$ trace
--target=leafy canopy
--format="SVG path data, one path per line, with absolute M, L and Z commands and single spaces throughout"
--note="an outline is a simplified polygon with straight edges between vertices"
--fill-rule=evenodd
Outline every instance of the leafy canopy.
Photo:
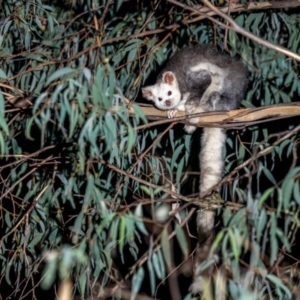
M 185 135 L 181 125 L 148 123 L 138 103 L 142 102 L 139 92 L 141 86 L 154 82 L 156 74 L 175 51 L 191 43 L 213 43 L 240 57 L 249 68 L 251 85 L 242 106 L 255 107 L 295 101 L 300 93 L 297 62 L 216 23 L 226 21 L 215 15 L 216 22 L 202 18 L 170 1 L 80 1 L 4 0 L 1 7 L 0 36 L 0 110 L 1 196 L 0 201 L 1 231 L 0 236 L 1 286 L 8 287 L 3 297 L 38 299 L 38 293 L 64 280 L 72 280 L 74 295 L 110 295 L 110 288 L 120 286 L 130 291 L 132 300 L 140 291 L 162 299 L 170 284 L 170 299 L 179 289 L 184 299 L 191 299 L 188 289 L 192 279 L 192 265 L 189 256 L 196 246 L 194 213 L 197 201 L 187 197 L 197 193 L 198 167 L 199 135 Z M 218 253 L 221 268 L 228 270 L 225 279 L 228 299 L 294 298 L 298 294 L 296 272 L 293 267 L 298 258 L 294 252 L 299 221 L 298 215 L 300 199 L 297 131 L 297 118 L 249 126 L 237 131 L 229 130 L 224 157 L 226 164 L 225 176 L 221 197 L 229 202 L 219 211 L 223 226 L 219 231 L 212 246 Z M 268 41 L 298 52 L 300 38 L 298 9 L 269 10 L 234 12 L 236 1 L 232 1 L 232 19 L 243 28 Z M 172 205 L 176 192 L 182 207 L 172 214 Z M 196 5 L 193 1 L 182 1 L 189 7 Z

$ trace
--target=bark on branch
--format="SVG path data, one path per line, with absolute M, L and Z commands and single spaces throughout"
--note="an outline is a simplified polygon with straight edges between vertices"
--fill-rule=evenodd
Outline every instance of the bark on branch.
M 223 112 L 210 112 L 193 115 L 194 116 L 199 116 L 200 120 L 197 127 L 213 126 L 224 127 L 235 127 L 242 124 L 247 126 L 256 123 L 265 122 L 276 119 L 281 118 L 287 118 L 300 115 L 300 102 L 295 103 L 287 104 L 278 104 L 269 106 L 254 108 L 245 108 L 231 111 Z M 148 106 L 144 107 L 140 106 L 145 115 L 147 119 L 161 121 L 160 123 L 175 122 L 181 122 L 186 123 L 191 116 L 187 116 L 184 112 L 178 112 L 176 118 L 171 119 L 167 119 L 167 112 L 165 111 L 159 110 L 154 107 Z M 134 114 L 133 108 L 129 108 L 129 113 Z

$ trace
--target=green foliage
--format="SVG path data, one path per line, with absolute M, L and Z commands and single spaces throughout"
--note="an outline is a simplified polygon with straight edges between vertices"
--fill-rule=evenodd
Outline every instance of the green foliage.
M 195 227 L 195 220 L 191 219 L 189 231 L 184 221 L 192 205 L 189 201 L 173 211 L 171 205 L 183 196 L 173 199 L 165 190 L 190 195 L 197 192 L 194 187 L 198 180 L 197 159 L 199 148 L 199 136 L 185 135 L 180 124 L 166 131 L 167 125 L 154 126 L 149 124 L 138 104 L 140 87 L 153 81 L 160 68 L 175 51 L 191 42 L 223 44 L 226 37 L 231 54 L 242 57 L 250 72 L 249 91 L 242 105 L 251 107 L 291 102 L 299 97 L 300 87 L 297 62 L 231 31 L 226 36 L 224 29 L 206 20 L 184 24 L 194 16 L 174 5 L 152 1 L 141 3 L 134 1 L 74 1 L 68 2 L 35 0 L 31 1 L 2 0 L 0 30 L 0 148 L 1 160 L 0 237 L 1 285 L 8 286 L 8 294 L 1 297 L 36 298 L 35 291 L 41 281 L 41 289 L 52 289 L 56 282 L 71 278 L 74 285 L 73 293 L 86 297 L 91 294 L 107 293 L 107 289 L 119 285 L 131 290 L 131 300 L 142 290 L 153 296 L 158 295 L 176 266 L 189 260 L 189 243 L 196 244 L 187 233 Z M 223 185 L 222 196 L 229 204 L 222 211 L 223 226 L 217 234 L 211 249 L 218 253 L 219 265 L 230 273 L 226 279 L 228 299 L 294 298 L 296 293 L 291 258 L 287 259 L 287 253 L 292 252 L 299 223 L 298 215 L 300 200 L 297 129 L 292 135 L 287 135 L 298 125 L 297 118 L 250 126 L 237 132 L 228 131 L 227 147 L 224 152 L 227 183 Z M 234 19 L 239 25 L 264 39 L 297 52 L 300 40 L 298 15 L 291 10 L 232 13 Z M 184 299 L 192 299 L 187 286 L 181 289 Z M 208 259 L 201 267 L 205 269 L 215 262 Z M 192 266 L 188 272 L 178 271 L 191 278 Z M 282 261 L 289 265 L 283 270 Z M 95 282 L 101 287 L 95 291 Z M 192 5 L 192 1 L 186 1 L 186 5 Z M 135 113 L 129 114 L 129 106 Z M 195 178 L 192 171 L 197 171 Z

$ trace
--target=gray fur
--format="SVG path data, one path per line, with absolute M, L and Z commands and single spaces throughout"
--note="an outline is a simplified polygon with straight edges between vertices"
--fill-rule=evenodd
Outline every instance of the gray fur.
M 176 53 L 168 62 L 165 67 L 158 76 L 157 83 L 161 83 L 162 74 L 167 71 L 172 71 L 175 75 L 178 82 L 181 94 L 189 92 L 190 96 L 187 105 L 197 106 L 201 105 L 204 111 L 229 110 L 237 109 L 246 91 L 248 83 L 248 73 L 246 68 L 240 61 L 225 54 L 220 53 L 214 46 L 208 45 L 197 45 L 187 47 Z M 212 78 L 216 78 L 218 76 L 222 77 L 223 86 L 205 99 L 202 99 L 203 94 L 212 82 Z M 202 63 L 207 63 L 218 67 L 216 72 L 208 70 L 204 68 L 197 72 L 190 71 L 194 67 Z M 218 69 L 222 70 L 222 74 L 219 74 Z

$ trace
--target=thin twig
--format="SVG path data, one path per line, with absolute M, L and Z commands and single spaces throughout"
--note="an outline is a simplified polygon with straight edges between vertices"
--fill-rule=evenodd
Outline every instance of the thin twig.
M 201 0 L 204 4 L 218 15 L 225 19 L 231 26 L 230 29 L 234 30 L 234 31 L 239 33 L 250 39 L 251 39 L 259 44 L 282 53 L 298 61 L 300 61 L 300 56 L 294 52 L 291 51 L 281 46 L 277 45 L 276 45 L 261 38 L 251 33 L 245 29 L 241 27 L 230 17 L 224 13 L 212 4 L 207 0 Z M 227 28 L 226 24 L 224 24 L 215 19 L 208 15 L 194 8 L 195 7 L 188 6 L 179 2 L 175 0 L 168 0 L 168 2 L 172 3 L 185 9 L 199 14 L 204 16 L 208 19 L 217 24 L 225 28 Z
M 300 131 L 300 125 L 299 125 L 280 138 L 277 139 L 273 144 L 266 148 L 253 155 L 247 160 L 242 163 L 238 166 L 231 172 L 225 177 L 215 186 L 211 189 L 211 191 L 217 189 L 222 186 L 225 182 L 229 182 L 232 181 L 232 177 L 239 171 L 252 162 L 258 159 L 258 158 L 266 155 L 273 151 L 273 149 L 283 141 L 287 139 Z
M 166 133 L 173 127 L 175 123 L 171 123 L 153 142 L 152 143 L 137 159 L 128 172 L 124 179 L 122 183 L 119 181 L 117 184 L 118 188 L 112 201 L 112 204 L 114 204 L 125 182 L 128 178 L 128 175 L 132 173 L 135 168 L 138 164 L 146 155 L 159 141 L 159 140 L 163 138 Z

